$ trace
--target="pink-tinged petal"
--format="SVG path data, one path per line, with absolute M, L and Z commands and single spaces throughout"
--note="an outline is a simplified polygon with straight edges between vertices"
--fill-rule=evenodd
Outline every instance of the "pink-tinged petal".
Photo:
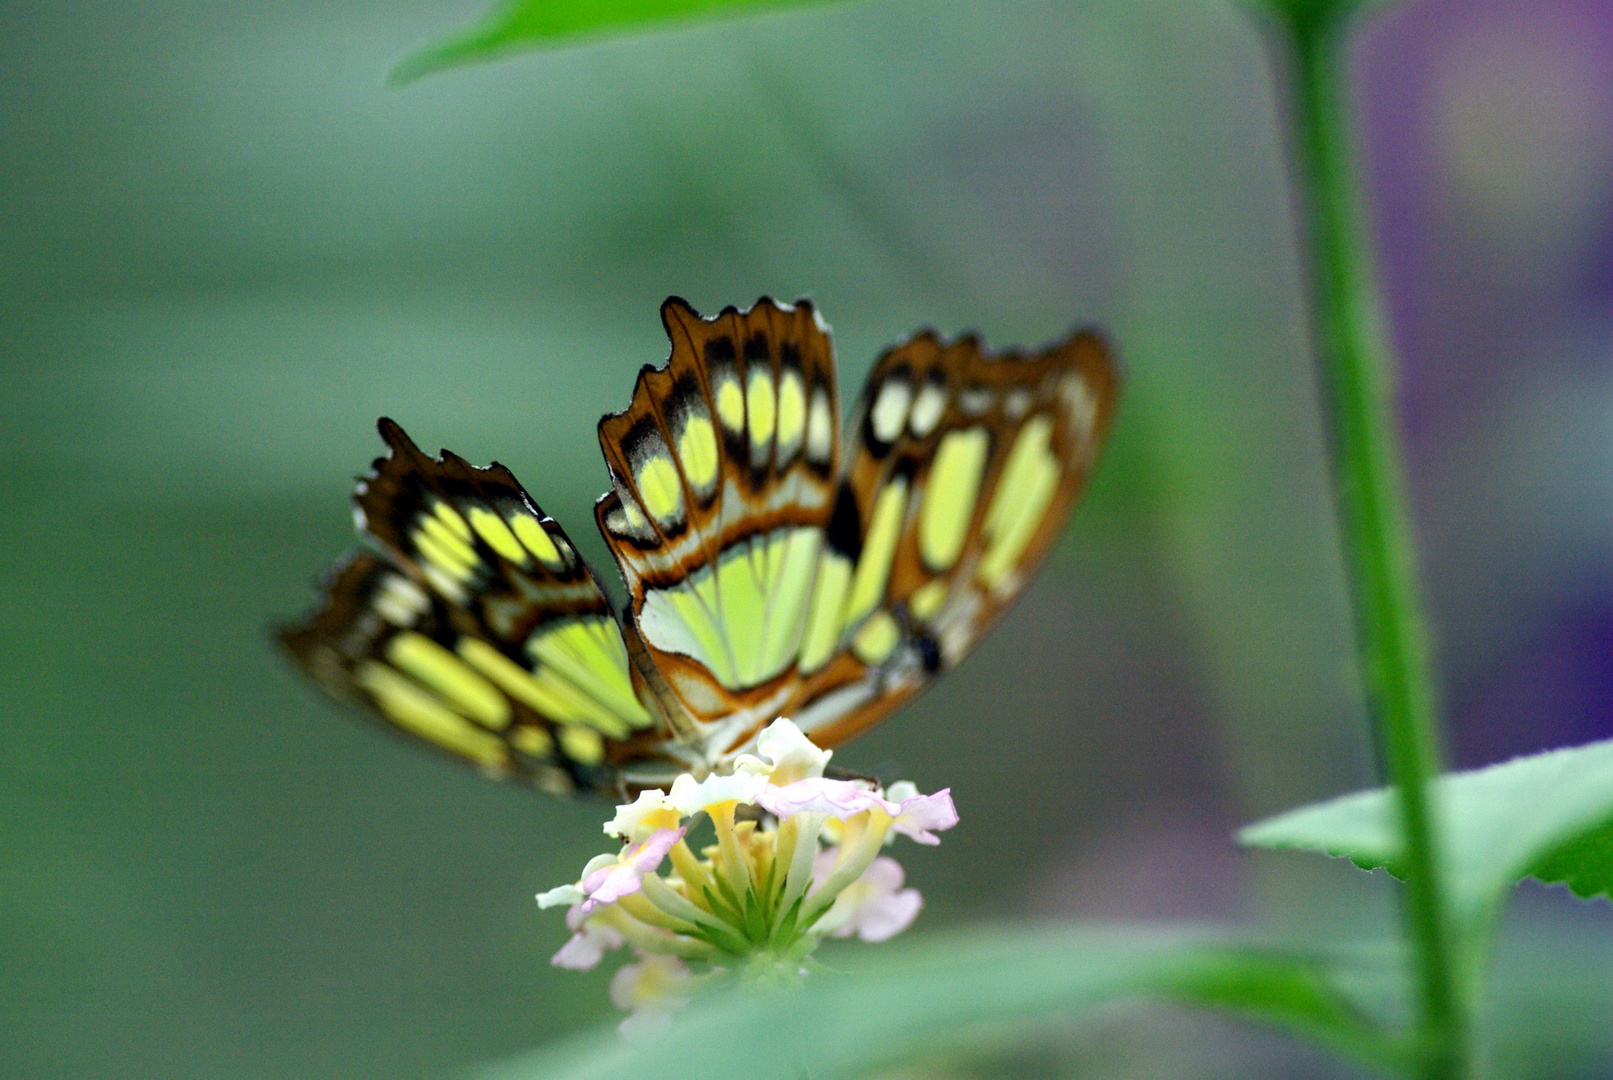
M 551 965 L 571 970 L 590 970 L 598 964 L 607 950 L 619 947 L 625 943 L 622 935 L 612 928 L 595 923 L 581 927 L 551 959 Z
M 905 875 L 899 862 L 887 856 L 880 856 L 874 860 L 860 878 L 842 891 L 819 924 L 819 932 L 838 939 L 856 936 L 867 942 L 884 941 L 906 929 L 912 922 L 922 906 L 922 898 L 916 889 L 902 889 Z M 820 876 L 827 873 L 834 860 L 835 848 L 820 854 L 816 868 Z
M 578 908 L 584 916 L 599 908 L 640 890 L 644 873 L 654 873 L 670 850 L 685 834 L 685 828 L 669 829 L 659 829 L 648 838 L 625 849 L 614 865 L 600 867 L 583 878 L 581 889 L 589 898 Z
M 880 856 L 873 861 L 857 881 L 877 892 L 893 893 L 902 888 L 905 880 L 905 872 L 897 860 L 888 856 Z
M 616 863 L 585 875 L 580 884 L 580 888 L 584 895 L 585 899 L 597 890 L 604 882 L 609 875 L 617 870 L 621 864 Z
M 891 830 L 910 836 L 917 842 L 928 845 L 939 844 L 939 839 L 934 832 L 949 829 L 957 824 L 959 819 L 948 788 L 931 795 L 918 795 L 903 800 L 895 814 Z
M 670 851 L 686 833 L 686 828 L 661 828 L 633 848 L 629 848 L 625 861 L 629 861 L 641 873 L 650 873 L 655 871 Z
M 591 914 L 599 908 L 617 901 L 623 897 L 639 891 L 642 884 L 642 875 L 629 864 L 622 864 L 606 872 L 589 893 L 589 898 L 579 907 L 584 915 Z
M 597 941 L 582 933 L 575 933 L 551 958 L 550 965 L 568 970 L 583 971 L 590 970 L 602 960 L 605 949 Z
M 917 889 L 910 888 L 893 893 L 876 895 L 863 904 L 853 921 L 836 936 L 849 936 L 853 930 L 862 941 L 873 943 L 885 941 L 906 929 L 915 919 L 922 906 L 922 897 Z
M 574 935 L 551 959 L 552 965 L 573 970 L 587 970 L 597 965 L 604 952 L 621 946 L 626 942 L 621 933 L 613 927 L 587 918 L 578 905 L 568 910 L 566 914 L 567 927 L 574 931 Z
M 887 804 L 874 793 L 852 781 L 816 777 L 804 779 L 782 786 L 769 787 L 756 796 L 756 803 L 783 820 L 803 812 L 820 813 L 843 820 L 877 807 L 885 808 Z

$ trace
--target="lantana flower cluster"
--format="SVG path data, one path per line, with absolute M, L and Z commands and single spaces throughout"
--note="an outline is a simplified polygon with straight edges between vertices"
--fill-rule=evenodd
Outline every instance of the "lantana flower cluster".
M 678 776 L 668 792 L 652 788 L 618 809 L 603 831 L 623 841 L 621 849 L 589 860 L 579 880 L 538 895 L 540 907 L 566 906 L 572 937 L 553 957 L 554 965 L 579 970 L 594 968 L 608 951 L 630 945 L 638 960 L 618 970 L 611 984 L 612 1000 L 634 1014 L 621 1027 L 630 1036 L 663 1028 L 704 982 L 737 974 L 764 980 L 795 979 L 823 937 L 857 937 L 870 942 L 887 940 L 910 925 L 923 903 L 917 889 L 905 888 L 903 870 L 883 849 L 899 834 L 932 846 L 958 819 L 948 789 L 927 796 L 905 781 L 882 789 L 867 781 L 824 777 L 831 752 L 817 748 L 789 719 L 779 719 L 758 735 L 755 754 L 740 755 L 726 774 Z M 696 852 L 687 839 L 707 818 L 713 826 L 714 842 Z

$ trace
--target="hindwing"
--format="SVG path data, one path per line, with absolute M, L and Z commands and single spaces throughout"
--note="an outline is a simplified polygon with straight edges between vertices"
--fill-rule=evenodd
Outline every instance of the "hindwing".
M 324 604 L 302 624 L 282 631 L 281 640 L 301 666 L 332 695 L 364 706 L 390 726 L 465 759 L 493 776 L 520 779 L 547 790 L 616 789 L 624 772 L 648 763 L 651 770 L 668 733 L 663 711 L 631 655 L 634 651 L 596 580 L 561 528 L 534 503 L 508 470 L 496 464 L 481 469 L 446 451 L 433 460 L 418 449 L 398 425 L 384 418 L 378 427 L 390 450 L 356 489 L 358 527 L 381 551 L 353 555 L 335 570 L 325 586 Z

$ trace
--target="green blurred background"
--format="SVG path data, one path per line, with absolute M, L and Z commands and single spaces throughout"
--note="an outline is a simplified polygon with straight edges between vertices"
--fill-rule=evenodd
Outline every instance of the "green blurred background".
M 598 561 L 589 505 L 606 481 L 593 424 L 626 403 L 635 372 L 667 354 L 656 305 L 671 292 L 704 309 L 808 294 L 834 327 L 847 395 L 882 346 L 922 325 L 1033 345 L 1086 320 L 1107 326 L 1127 361 L 1128 394 L 1109 456 L 1043 579 L 960 670 L 841 758 L 955 790 L 963 826 L 905 862 L 929 903 L 918 932 L 976 919 L 1075 917 L 1249 921 L 1298 936 L 1384 935 L 1395 917 L 1385 882 L 1333 865 L 1235 852 L 1226 838 L 1237 822 L 1372 782 L 1308 351 L 1274 74 L 1260 32 L 1231 4 L 1177 0 L 897 0 L 827 5 L 545 53 L 384 89 L 388 67 L 429 38 L 481 15 L 479 1 L 200 0 L 0 6 L 0 801 L 0 1076 L 436 1078 L 605 1019 L 604 979 L 547 967 L 564 931 L 531 901 L 598 849 L 600 809 L 502 789 L 358 726 L 293 678 L 268 645 L 267 628 L 308 606 L 319 570 L 351 545 L 350 481 L 379 450 L 374 418 L 396 416 L 423 446 L 505 463 Z M 1465 764 L 1613 733 L 1613 477 L 1611 356 L 1613 28 L 1594 2 L 1403 5 L 1363 36 L 1356 65 L 1397 339 L 1405 346 L 1411 462 L 1457 758 Z M 1119 1077 L 1341 1075 L 1318 1055 L 1224 1024 L 1162 1013 L 1017 1067 Z M 1527 967 L 1531 934 L 1601 942 L 1609 913 L 1539 889 L 1525 897 L 1506 946 Z M 1608 1047 L 1559 1045 L 1536 1032 L 1556 1075 L 1595 1075 Z

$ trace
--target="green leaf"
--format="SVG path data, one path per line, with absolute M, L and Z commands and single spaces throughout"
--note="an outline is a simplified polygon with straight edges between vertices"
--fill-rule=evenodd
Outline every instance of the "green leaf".
M 1443 837 L 1445 870 L 1456 915 L 1472 924 L 1491 915 L 1496 901 L 1510 885 L 1526 877 L 1564 884 L 1583 897 L 1613 894 L 1613 740 L 1521 758 L 1494 767 L 1442 776 L 1433 789 Z M 1239 839 L 1250 846 L 1311 851 L 1347 858 L 1366 869 L 1383 868 L 1403 877 L 1397 805 L 1392 791 L 1379 788 L 1296 810 L 1245 828 Z
M 1528 875 L 1547 883 L 1561 883 L 1581 898 L 1589 899 L 1601 896 L 1613 898 L 1613 820 L 1601 827 L 1579 834 L 1557 848 L 1548 852 L 1531 866 Z
M 1059 926 L 985 931 L 837 955 L 838 970 L 820 970 L 799 986 L 767 991 L 748 986 L 715 995 L 679 1015 L 670 1034 L 645 1046 L 627 1045 L 610 1029 L 487 1071 L 483 1080 L 637 1080 L 648 1075 L 660 1080 L 753 1080 L 758 1076 L 809 1076 L 816 1080 L 862 1075 L 872 1068 L 987 1033 L 995 1025 L 1061 1020 L 1103 1003 L 1140 998 L 1218 1007 L 1288 1027 L 1379 1065 L 1398 1060 L 1396 1051 L 1331 984 L 1329 965 L 1319 958 L 1182 931 L 1123 931 Z
M 805 0 L 509 0 L 482 21 L 466 30 L 437 41 L 398 64 L 390 75 L 392 83 L 404 83 L 444 68 L 494 58 L 521 49 L 556 44 L 565 39 L 616 33 L 714 12 L 730 14 L 801 3 Z

